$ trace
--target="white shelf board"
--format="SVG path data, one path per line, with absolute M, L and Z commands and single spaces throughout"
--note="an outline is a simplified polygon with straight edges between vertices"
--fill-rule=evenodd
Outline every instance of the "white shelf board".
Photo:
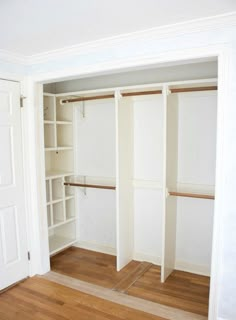
M 57 150 L 70 150 L 71 149 L 72 151 L 73 147 L 74 146 L 59 146 L 58 145 Z
M 46 147 L 45 150 L 46 152 L 51 151 L 58 151 L 69 150 L 73 150 L 73 147 L 71 146 L 60 146 L 56 147 Z
M 75 243 L 76 241 L 76 239 L 74 238 L 67 238 L 59 236 L 54 236 L 56 235 L 49 237 L 49 241 L 50 255 L 54 254 L 59 251 Z
M 67 200 L 74 199 L 76 197 L 73 195 L 69 196 L 65 196 L 65 202 Z
M 48 203 L 50 204 L 55 204 L 63 201 L 63 197 L 59 198 L 53 200 Z
M 44 124 L 52 124 L 52 126 L 55 122 L 52 120 L 44 120 Z
M 59 222 L 57 222 L 52 225 L 48 227 L 48 230 L 50 230 L 61 226 L 74 221 L 77 219 L 75 217 L 71 217 L 73 218 L 67 219 L 64 221 L 56 220 Z
M 70 176 L 74 174 L 73 172 L 63 171 L 56 170 L 54 171 L 47 171 L 46 174 L 46 180 L 51 179 L 58 178 L 66 176 Z
M 58 120 L 57 119 L 56 124 L 61 125 L 72 125 L 72 121 L 62 121 Z

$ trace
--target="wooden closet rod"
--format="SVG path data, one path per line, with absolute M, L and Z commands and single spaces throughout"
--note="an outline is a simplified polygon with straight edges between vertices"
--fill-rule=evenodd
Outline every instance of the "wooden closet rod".
M 169 192 L 170 197 L 171 196 L 175 196 L 186 197 L 194 198 L 209 199 L 213 200 L 216 198 L 212 195 L 200 194 L 191 193 L 177 192 Z
M 86 184 L 82 183 L 68 182 L 64 182 L 64 185 L 67 186 L 72 186 L 81 187 L 90 188 L 103 189 L 116 190 L 116 187 L 114 186 L 100 185 Z
M 158 94 L 162 94 L 162 90 L 152 90 L 148 91 L 144 91 L 136 92 L 123 93 L 121 94 L 123 98 L 124 97 L 136 96 L 147 95 Z
M 181 88 L 176 88 L 170 89 L 171 93 L 176 93 L 189 92 L 206 91 L 210 91 L 217 90 L 217 86 L 208 86 L 204 87 L 197 87 Z
M 65 99 L 60 102 L 62 103 L 69 103 L 94 100 L 106 99 L 110 99 L 115 97 L 115 95 L 113 94 L 106 94 L 108 95 L 103 95 L 87 97 L 81 97 L 69 99 Z M 191 92 L 217 90 L 217 86 L 209 86 L 205 87 L 200 87 L 182 88 L 170 89 L 171 93 Z M 149 91 L 143 91 L 135 92 L 121 93 L 122 97 L 140 96 L 143 95 L 162 94 L 162 90 L 151 90 Z
M 70 99 L 66 99 L 61 101 L 61 103 L 68 103 L 77 102 L 93 100 L 108 99 L 113 98 L 116 96 L 113 94 L 109 94 L 107 95 L 94 96 L 88 97 L 81 97 Z

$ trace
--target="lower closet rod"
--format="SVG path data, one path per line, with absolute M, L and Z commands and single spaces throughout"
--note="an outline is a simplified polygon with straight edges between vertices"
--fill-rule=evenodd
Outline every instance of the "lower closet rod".
M 116 190 L 116 187 L 114 186 L 100 185 L 86 184 L 82 183 L 68 182 L 64 182 L 64 185 L 67 186 L 72 186 L 81 187 L 90 188 L 105 189 L 112 190 Z
M 200 194 L 191 193 L 177 192 L 170 192 L 172 191 L 168 192 L 170 196 L 178 196 L 185 197 L 196 198 L 207 199 L 214 200 L 215 198 L 216 197 L 212 195 Z

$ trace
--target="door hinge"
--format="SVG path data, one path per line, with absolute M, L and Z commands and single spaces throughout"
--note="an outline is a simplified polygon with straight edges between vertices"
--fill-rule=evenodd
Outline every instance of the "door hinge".
M 27 255 L 28 257 L 29 262 L 31 257 L 30 256 L 30 252 L 28 251 Z
M 22 95 L 20 97 L 20 107 L 23 108 L 24 106 L 23 102 L 24 100 L 25 98 L 26 100 L 26 97 Z

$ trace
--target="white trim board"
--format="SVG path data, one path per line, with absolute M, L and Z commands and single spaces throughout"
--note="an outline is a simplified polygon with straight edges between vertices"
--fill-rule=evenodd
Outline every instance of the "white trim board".
M 205 266 L 192 264 L 189 263 L 184 261 L 176 260 L 175 263 L 175 270 L 183 271 L 185 272 L 192 273 L 205 276 L 210 276 L 210 270 L 209 266 Z
M 83 249 L 94 251 L 101 253 L 112 255 L 116 256 L 116 249 L 113 247 L 101 245 L 96 243 L 82 241 L 78 241 L 72 246 L 77 247 Z
M 121 86 L 101 89 L 86 90 L 80 91 L 76 91 L 64 93 L 60 93 L 56 94 L 45 93 L 45 95 L 59 97 L 65 97 L 85 95 L 94 94 L 100 93 L 105 94 L 105 93 L 110 94 L 114 93 L 114 95 L 117 90 L 119 91 L 136 90 L 140 89 L 144 90 L 145 89 L 150 89 L 152 88 L 154 90 L 159 89 L 163 89 L 163 86 L 170 86 L 189 85 L 194 84 L 192 85 L 203 84 L 207 84 L 212 83 L 217 84 L 217 78 L 210 78 L 206 79 L 188 80 L 178 81 L 162 82 L 156 83 L 152 83 L 137 85 L 125 86 L 119 87 Z M 141 97 L 135 97 L 135 99 L 139 99 Z

